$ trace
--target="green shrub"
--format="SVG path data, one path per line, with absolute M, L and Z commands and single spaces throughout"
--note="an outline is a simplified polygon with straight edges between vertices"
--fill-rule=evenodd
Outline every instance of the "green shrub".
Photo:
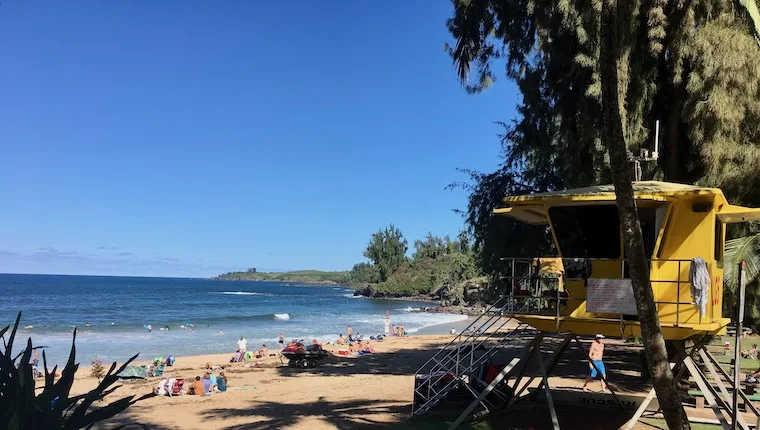
M 28 339 L 26 347 L 14 357 L 13 346 L 21 316 L 20 312 L 11 331 L 8 325 L 0 331 L 4 349 L 0 355 L 0 428 L 9 430 L 88 429 L 95 423 L 112 417 L 139 401 L 156 395 L 152 393 L 134 400 L 134 396 L 127 396 L 100 408 L 89 410 L 93 403 L 114 392 L 119 386 L 111 387 L 119 379 L 117 375 L 125 369 L 138 355 L 133 356 L 117 370 L 115 361 L 96 388 L 82 395 L 70 396 L 75 374 L 79 366 L 75 361 L 75 349 L 76 329 L 74 333 L 70 355 L 58 381 L 55 381 L 56 365 L 51 372 L 48 371 L 45 352 L 43 351 L 43 360 L 45 384 L 41 392 L 36 394 L 36 383 L 30 361 L 33 349 L 31 337 Z M 7 343 L 5 336 L 9 332 Z

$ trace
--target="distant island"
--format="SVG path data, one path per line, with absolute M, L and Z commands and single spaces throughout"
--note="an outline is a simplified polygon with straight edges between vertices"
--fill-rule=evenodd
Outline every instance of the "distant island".
M 293 282 L 316 285 L 348 285 L 349 281 L 349 271 L 337 271 L 333 272 L 313 270 L 303 270 L 284 272 L 258 272 L 254 267 L 245 271 L 239 271 L 222 274 L 212 279 L 219 280 L 248 281 L 268 281 Z

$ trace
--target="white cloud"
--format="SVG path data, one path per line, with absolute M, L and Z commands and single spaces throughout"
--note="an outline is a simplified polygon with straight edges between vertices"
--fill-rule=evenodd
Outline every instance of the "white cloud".
M 104 255 L 82 254 L 76 251 L 62 251 L 50 246 L 40 248 L 33 252 L 26 252 L 11 250 L 0 250 L 0 273 L 34 273 L 108 275 L 127 275 L 201 277 L 214 276 L 220 273 L 234 270 L 237 268 L 223 264 L 213 264 L 197 262 L 191 263 L 182 261 L 176 258 L 163 256 L 148 258 L 141 258 L 130 252 L 120 252 L 110 256 Z

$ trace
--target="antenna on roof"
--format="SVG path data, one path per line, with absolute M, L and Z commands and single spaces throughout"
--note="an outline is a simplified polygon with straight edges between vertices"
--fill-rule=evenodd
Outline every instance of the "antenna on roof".
M 634 181 L 641 181 L 642 175 L 643 174 L 641 166 L 642 162 L 648 162 L 657 161 L 659 156 L 658 146 L 659 148 L 659 120 L 656 120 L 655 131 L 655 139 L 652 153 L 650 154 L 649 150 L 640 148 L 638 156 L 634 156 L 630 151 L 628 153 L 630 161 L 634 164 Z

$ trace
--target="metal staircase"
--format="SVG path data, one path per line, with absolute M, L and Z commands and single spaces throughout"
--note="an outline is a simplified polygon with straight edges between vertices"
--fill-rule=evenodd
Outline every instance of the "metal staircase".
M 518 322 L 517 327 L 509 327 L 510 322 L 514 323 L 516 320 L 501 316 L 505 313 L 512 311 L 515 304 L 511 297 L 505 296 L 499 299 L 448 344 L 442 348 L 422 366 L 416 372 L 412 415 L 420 415 L 429 411 L 454 390 L 464 387 L 476 400 L 483 391 L 473 387 L 479 385 L 483 387 L 489 385 L 482 380 L 481 371 L 484 365 L 498 352 L 505 343 L 518 337 L 530 326 Z M 484 398 L 478 401 L 487 411 L 494 406 Z M 494 390 L 494 394 L 499 396 L 498 391 Z

